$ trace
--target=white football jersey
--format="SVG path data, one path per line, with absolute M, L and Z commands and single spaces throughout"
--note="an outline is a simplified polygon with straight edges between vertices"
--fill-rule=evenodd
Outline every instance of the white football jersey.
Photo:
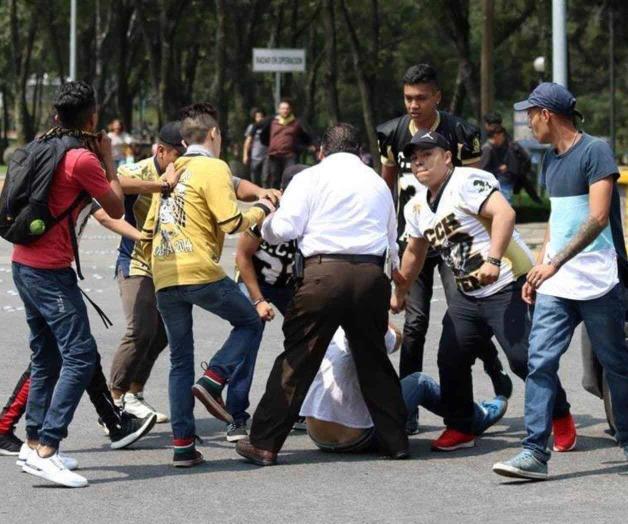
M 499 190 L 499 183 L 491 173 L 476 168 L 456 167 L 441 191 L 440 197 L 433 203 L 429 205 L 427 192 L 416 196 L 407 203 L 404 210 L 406 225 L 406 237 L 423 238 L 438 252 L 445 262 L 453 271 L 459 290 L 468 295 L 481 298 L 492 295 L 529 271 L 532 266 L 533 260 L 531 252 L 515 230 L 504 255 L 498 280 L 490 285 L 482 286 L 477 276 L 477 272 L 485 261 L 490 249 L 490 220 L 484 218 L 479 215 L 482 205 L 493 192 Z

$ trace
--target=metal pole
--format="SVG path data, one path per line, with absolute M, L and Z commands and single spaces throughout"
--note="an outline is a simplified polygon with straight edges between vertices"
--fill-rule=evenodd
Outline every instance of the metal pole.
M 280 72 L 276 72 L 275 81 L 275 91 L 274 95 L 275 101 L 275 109 L 278 108 L 281 98 L 281 74 Z
M 552 0 L 552 32 L 553 54 L 552 64 L 553 70 L 553 81 L 568 88 L 567 81 L 567 46 L 566 23 L 566 11 L 565 0 Z
M 77 7 L 76 0 L 71 0 L 70 32 L 69 74 L 70 80 L 76 80 L 76 25 Z
M 494 96 L 493 37 L 494 0 L 482 0 L 483 22 L 483 26 L 481 56 L 481 111 L 483 115 L 493 110 Z
M 614 19 L 614 10 L 612 4 L 611 4 L 608 11 L 609 21 L 609 83 L 610 99 L 609 108 L 610 146 L 614 154 L 615 152 L 615 146 L 616 136 L 615 127 L 616 119 L 615 96 L 615 42 Z

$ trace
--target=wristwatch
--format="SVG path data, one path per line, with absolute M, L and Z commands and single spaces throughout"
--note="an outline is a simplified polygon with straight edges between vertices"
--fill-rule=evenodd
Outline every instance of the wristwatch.
M 489 256 L 487 256 L 486 261 L 486 262 L 499 268 L 500 266 L 501 268 L 501 260 L 497 258 Z

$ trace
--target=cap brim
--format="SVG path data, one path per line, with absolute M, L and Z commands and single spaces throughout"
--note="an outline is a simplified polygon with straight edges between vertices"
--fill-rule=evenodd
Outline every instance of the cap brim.
M 524 100 L 516 103 L 513 106 L 514 110 L 519 111 L 524 111 L 533 107 L 537 107 L 536 105 L 532 103 L 528 100 Z
M 423 150 L 427 150 L 437 148 L 443 148 L 442 146 L 436 143 L 428 143 L 422 142 L 424 143 L 410 143 L 405 146 L 403 150 L 404 156 L 409 157 L 411 156 L 413 152 L 417 149 Z

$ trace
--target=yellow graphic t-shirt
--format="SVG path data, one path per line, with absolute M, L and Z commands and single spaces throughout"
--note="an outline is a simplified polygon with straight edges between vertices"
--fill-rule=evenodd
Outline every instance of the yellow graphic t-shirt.
M 177 285 L 189 285 L 215 282 L 227 276 L 219 264 L 225 235 L 240 232 L 262 222 L 265 216 L 262 209 L 254 207 L 243 213 L 239 210 L 229 167 L 221 160 L 204 156 L 183 156 L 175 162 L 175 169 L 185 168 L 176 187 L 167 198 L 155 193 L 143 230 L 145 252 L 150 253 L 155 290 Z

